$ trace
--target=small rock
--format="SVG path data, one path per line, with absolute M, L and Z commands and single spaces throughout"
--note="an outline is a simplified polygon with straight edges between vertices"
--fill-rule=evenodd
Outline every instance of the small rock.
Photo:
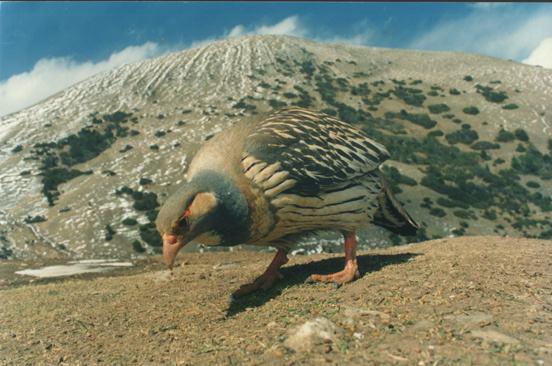
M 369 316 L 378 317 L 380 318 L 382 322 L 387 323 L 390 321 L 390 315 L 379 311 L 362 308 L 348 307 L 344 307 L 344 316 L 348 318 L 357 318 Z
M 434 323 L 428 320 L 420 320 L 412 326 L 412 329 L 417 330 L 423 330 L 431 328 L 434 326 Z
M 343 331 L 327 318 L 320 317 L 313 320 L 308 321 L 294 330 L 284 343 L 285 346 L 299 352 L 306 351 L 313 348 L 318 343 L 321 341 L 327 341 L 334 342 L 340 337 L 338 335 Z
M 474 330 L 470 332 L 473 337 L 483 339 L 484 341 L 491 342 L 506 344 L 517 344 L 520 342 L 516 339 L 511 337 L 494 330 Z
M 492 320 L 492 315 L 480 312 L 476 312 L 471 314 L 451 315 L 443 317 L 448 320 L 452 320 L 463 325 L 467 327 L 482 326 L 490 324 Z

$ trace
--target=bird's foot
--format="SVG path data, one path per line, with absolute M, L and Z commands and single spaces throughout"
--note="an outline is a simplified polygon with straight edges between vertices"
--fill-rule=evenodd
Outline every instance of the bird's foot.
M 243 285 L 230 296 L 231 300 L 239 298 L 251 293 L 260 289 L 267 290 L 273 286 L 277 281 L 283 278 L 283 275 L 277 270 L 268 270 L 258 277 L 251 283 Z
M 358 266 L 356 260 L 351 260 L 346 263 L 345 267 L 342 271 L 335 273 L 326 275 L 316 274 L 311 275 L 306 282 L 316 282 L 333 283 L 337 285 L 338 287 L 346 283 L 351 282 L 360 277 L 360 274 L 358 270 Z

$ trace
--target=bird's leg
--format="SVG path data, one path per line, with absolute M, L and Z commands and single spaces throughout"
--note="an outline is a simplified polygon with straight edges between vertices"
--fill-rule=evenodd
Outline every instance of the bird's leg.
M 277 253 L 270 264 L 262 275 L 257 278 L 251 283 L 243 285 L 237 290 L 231 296 L 235 298 L 241 297 L 254 291 L 261 289 L 266 290 L 273 286 L 278 280 L 283 278 L 282 274 L 278 271 L 280 267 L 288 262 L 287 254 L 287 250 L 282 249 L 278 249 Z
M 357 241 L 355 232 L 344 232 L 343 234 L 345 239 L 344 243 L 345 251 L 345 268 L 341 271 L 336 273 L 325 275 L 317 274 L 311 275 L 309 279 L 310 281 L 325 282 L 332 282 L 338 285 L 340 285 L 351 282 L 360 277 L 356 256 Z

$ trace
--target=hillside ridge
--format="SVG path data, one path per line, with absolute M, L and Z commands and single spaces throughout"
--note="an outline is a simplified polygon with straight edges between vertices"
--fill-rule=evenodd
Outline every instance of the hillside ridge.
M 552 175 L 549 101 L 552 96 L 552 71 L 474 54 L 424 52 L 321 43 L 288 36 L 253 36 L 233 38 L 131 64 L 91 77 L 38 104 L 0 119 L 0 239 L 0 258 L 65 257 L 130 257 L 159 252 L 159 239 L 152 224 L 160 204 L 183 179 L 188 162 L 203 141 L 237 121 L 259 119 L 278 108 L 295 105 L 329 113 L 366 131 L 393 152 L 384 171 L 401 202 L 422 221 L 424 229 L 416 240 L 453 235 L 490 234 L 550 237 L 545 225 L 551 218 Z M 402 242 L 382 229 L 371 229 L 362 237 L 365 246 L 379 246 Z M 311 242 L 310 251 L 328 250 L 340 244 L 330 235 Z

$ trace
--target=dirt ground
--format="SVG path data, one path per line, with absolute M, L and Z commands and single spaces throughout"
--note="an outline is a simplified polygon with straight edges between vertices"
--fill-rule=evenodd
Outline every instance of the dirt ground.
M 62 364 L 66 365 L 137 364 L 200 365 L 204 364 L 251 365 L 387 364 L 410 365 L 552 365 L 552 242 L 519 238 L 479 237 L 461 237 L 360 253 L 361 279 L 337 289 L 330 285 L 303 283 L 309 274 L 341 270 L 342 256 L 331 254 L 293 257 L 282 271 L 285 277 L 276 287 L 230 304 L 228 294 L 262 272 L 271 259 L 271 254 L 247 252 L 219 253 L 186 253 L 179 256 L 180 264 L 171 275 L 156 259 L 139 271 L 113 276 L 95 276 L 14 286 L 0 290 L 0 363 L 10 365 Z M 329 336 L 321 331 L 295 347 L 289 340 L 299 337 L 298 327 L 319 317 L 333 326 Z

